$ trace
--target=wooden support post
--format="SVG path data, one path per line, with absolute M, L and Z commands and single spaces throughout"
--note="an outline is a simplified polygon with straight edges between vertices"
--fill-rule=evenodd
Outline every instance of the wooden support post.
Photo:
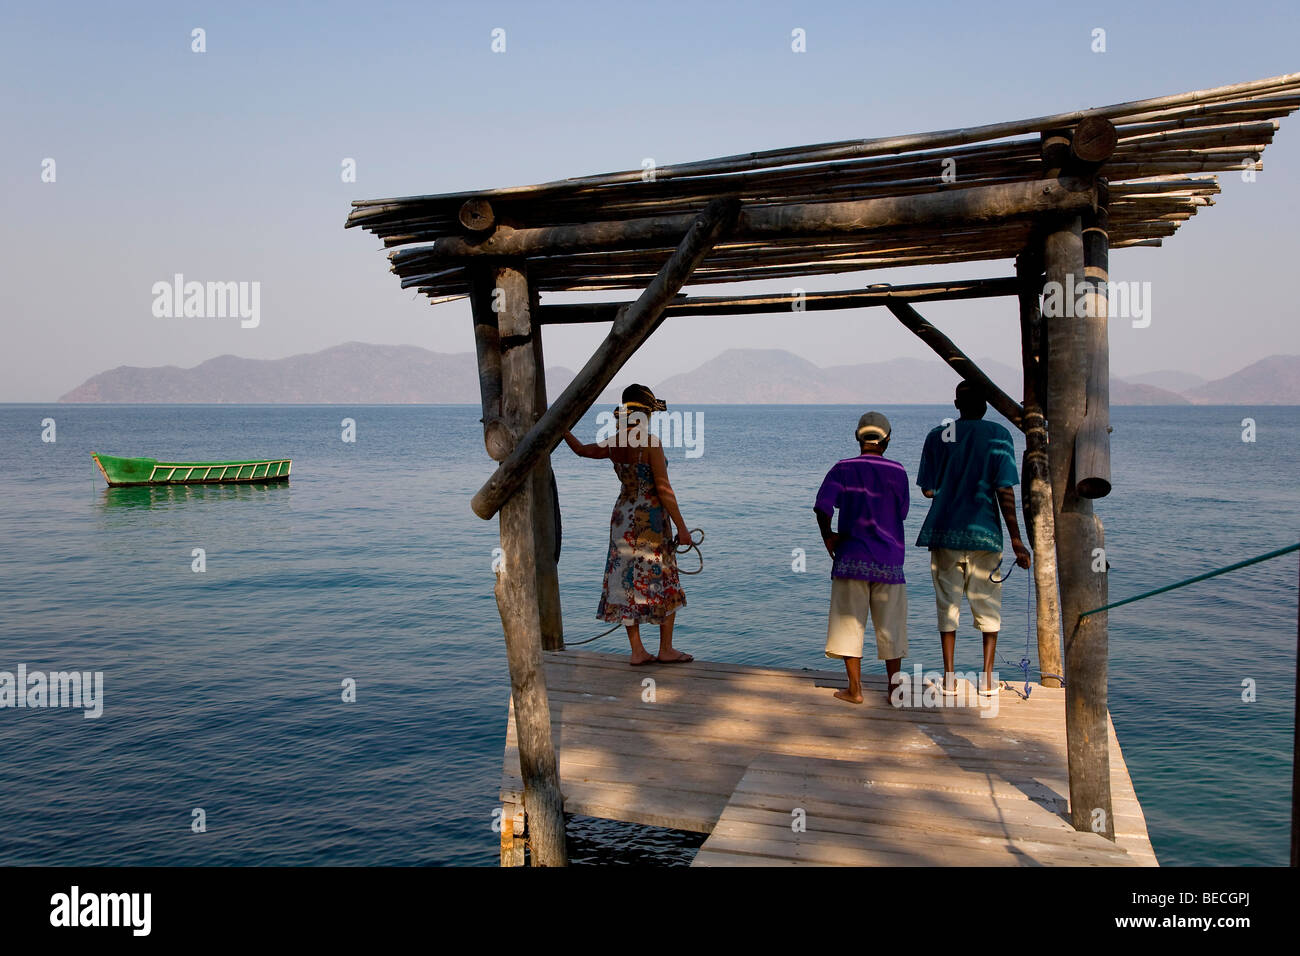
M 1052 489 L 1064 642 L 1066 689 L 1066 720 L 1071 822 L 1076 829 L 1097 832 L 1114 840 L 1114 825 L 1110 791 L 1109 728 L 1107 697 L 1107 615 L 1103 612 L 1080 620 L 1080 612 L 1107 604 L 1106 568 L 1102 527 L 1093 513 L 1091 501 L 1078 495 L 1073 477 L 1074 442 L 1086 410 L 1087 331 L 1085 323 L 1070 314 L 1059 291 L 1079 284 L 1084 274 L 1082 224 L 1079 216 L 1053 221 L 1045 234 L 1043 259 L 1047 274 L 1043 313 L 1047 337 L 1047 384 L 1044 409 L 1050 428 L 1048 455 Z
M 1293 770 L 1292 793 L 1290 865 L 1294 868 L 1300 865 L 1300 810 L 1297 806 L 1297 798 L 1300 794 L 1300 602 L 1298 602 L 1297 612 L 1296 679 L 1295 710 L 1293 720 Z
M 513 443 L 501 414 L 502 373 L 499 335 L 497 315 L 493 308 L 494 294 L 493 273 L 489 268 L 474 272 L 471 282 L 471 299 L 480 387 L 485 447 L 490 457 L 497 461 L 504 459 Z
M 644 293 L 618 316 L 605 340 L 557 400 L 518 443 L 472 500 L 472 509 L 482 518 L 489 519 L 530 473 L 538 460 L 550 454 L 560 440 L 564 431 L 571 428 L 637 349 L 661 323 L 663 309 L 734 221 L 737 209 L 734 200 L 723 199 L 710 202 Z
M 978 386 L 989 403 L 1018 428 L 1022 427 L 1023 411 L 1020 405 L 1004 392 L 944 334 L 928 322 L 909 303 L 889 301 L 886 305 L 899 321 L 927 344 L 964 379 Z
M 528 829 L 534 866 L 567 866 L 565 827 L 542 651 L 534 513 L 535 507 L 534 481 L 523 480 L 500 507 L 500 538 L 505 564 L 498 572 L 495 591 L 506 640 Z M 532 342 L 531 297 L 526 276 L 520 267 L 505 265 L 492 268 L 502 353 L 502 416 L 512 436 L 522 434 L 536 418 L 536 352 Z
M 1098 182 L 1099 206 L 1095 212 L 1086 212 L 1083 217 L 1083 234 L 1086 287 L 1083 319 L 1087 328 L 1087 382 L 1086 413 L 1075 440 L 1075 479 L 1077 494 L 1093 500 L 1108 495 L 1111 489 L 1109 401 L 1108 296 L 1108 192 L 1103 180 Z
M 523 807 L 512 803 L 504 803 L 502 809 L 500 843 L 500 867 L 519 867 L 525 864 L 525 820 Z
M 1046 379 L 1039 299 L 1041 289 L 1042 263 L 1040 251 L 1031 249 L 1016 260 L 1017 276 L 1021 284 L 1019 308 L 1022 342 L 1024 430 L 1026 445 L 1022 466 L 1021 500 L 1026 529 L 1033 554 L 1032 572 L 1034 577 L 1036 604 L 1036 626 L 1040 679 L 1043 687 L 1062 687 L 1061 626 L 1057 571 L 1052 489 L 1048 458 L 1048 432 L 1042 404 Z
M 562 614 L 558 576 L 560 517 L 557 488 L 549 457 L 540 460 L 533 472 L 533 488 L 534 510 L 533 519 L 541 636 L 543 650 L 564 650 Z M 535 381 L 534 412 L 528 427 L 534 425 L 548 407 L 541 327 L 534 325 L 533 330 Z M 530 314 L 536 314 L 538 302 L 536 292 L 533 288 Z

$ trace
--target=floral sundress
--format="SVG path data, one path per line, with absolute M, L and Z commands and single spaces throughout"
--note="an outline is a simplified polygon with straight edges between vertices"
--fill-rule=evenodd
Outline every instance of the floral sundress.
M 597 618 L 609 622 L 644 622 L 659 624 L 687 602 L 679 580 L 674 539 L 665 539 L 666 513 L 656 491 L 652 469 L 648 463 L 614 463 L 614 467 L 622 486 L 611 517 L 609 548 Z

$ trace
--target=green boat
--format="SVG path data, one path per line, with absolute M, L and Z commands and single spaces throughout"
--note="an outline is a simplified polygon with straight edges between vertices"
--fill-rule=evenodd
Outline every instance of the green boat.
M 92 453 L 92 458 L 111 487 L 150 485 L 288 481 L 291 467 L 291 459 L 266 459 L 211 462 L 163 462 L 148 458 L 126 458 Z

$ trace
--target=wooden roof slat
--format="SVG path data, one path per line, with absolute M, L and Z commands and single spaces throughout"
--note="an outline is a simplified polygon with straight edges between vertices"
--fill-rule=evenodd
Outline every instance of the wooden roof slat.
M 915 134 L 759 151 L 657 168 L 655 181 L 666 181 L 677 177 L 836 159 L 907 152 L 974 143 L 1074 125 L 1087 116 L 1095 115 L 1114 120 L 1129 115 L 1138 115 L 1164 109 L 1263 96 L 1275 92 L 1300 88 L 1300 72 L 1231 85 L 1128 102 L 1097 108 L 1070 111 L 1023 120 Z M 643 169 L 558 180 L 540 185 L 393 199 L 353 201 L 355 208 L 452 197 L 500 198 L 537 191 L 570 190 L 580 187 L 642 181 Z
M 359 226 L 381 238 L 401 283 L 438 300 L 468 292 L 464 256 L 494 233 L 469 234 L 458 220 L 462 203 L 481 198 L 492 204 L 498 237 L 520 230 L 570 229 L 663 217 L 693 217 L 719 195 L 738 199 L 746 211 L 912 197 L 1043 179 L 1039 134 L 1100 115 L 1116 125 L 1117 148 L 1099 171 L 1110 183 L 1112 247 L 1156 245 L 1220 192 L 1214 172 L 1263 169 L 1260 157 L 1284 118 L 1300 107 L 1300 72 L 1245 83 L 983 126 L 768 150 L 659 167 L 652 182 L 643 182 L 641 169 L 554 181 L 537 185 L 354 202 L 347 226 Z M 725 282 L 798 277 L 889 267 L 1013 257 L 1028 224 L 968 222 L 887 228 L 882 234 L 726 236 L 695 273 L 693 282 Z M 609 242 L 594 253 L 581 248 L 521 248 L 533 280 L 542 291 L 638 288 L 662 266 L 676 240 L 644 238 L 631 243 Z M 954 160 L 956 181 L 944 177 L 945 160 Z

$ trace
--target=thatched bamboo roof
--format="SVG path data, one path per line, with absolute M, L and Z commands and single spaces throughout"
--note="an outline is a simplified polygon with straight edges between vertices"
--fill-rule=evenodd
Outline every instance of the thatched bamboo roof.
M 1260 157 L 1283 118 L 1300 106 L 1300 74 L 1068 113 L 970 128 L 773 150 L 658 168 L 649 182 L 641 169 L 520 187 L 354 202 L 346 226 L 359 226 L 382 238 L 401 282 L 437 300 L 469 293 L 471 265 L 497 243 L 538 238 L 523 255 L 531 282 L 541 291 L 644 288 L 680 240 L 624 227 L 699 213 L 714 197 L 735 196 L 746 209 L 902 197 L 1036 181 L 1048 176 L 1041 145 L 1042 134 L 1074 127 L 1089 116 L 1109 119 L 1119 136 L 1114 151 L 1096 173 L 1108 181 L 1110 248 L 1157 244 L 1212 201 L 1220 186 L 1212 172 L 1261 168 Z M 1025 216 L 1004 221 L 927 224 L 834 234 L 735 236 L 720 242 L 692 277 L 694 284 L 809 276 L 880 268 L 1010 258 L 1025 248 L 1034 220 Z M 472 199 L 490 205 L 491 229 L 468 228 L 462 221 L 462 208 Z M 623 224 L 587 241 L 564 246 L 565 228 L 582 224 Z

